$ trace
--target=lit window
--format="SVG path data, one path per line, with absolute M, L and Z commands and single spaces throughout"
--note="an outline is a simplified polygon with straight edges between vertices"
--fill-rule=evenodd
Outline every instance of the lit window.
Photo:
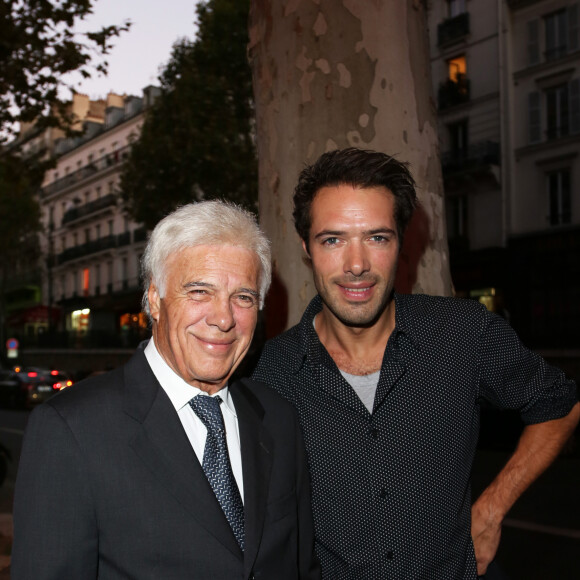
M 82 310 L 76 310 L 71 313 L 71 329 L 81 333 L 87 331 L 89 327 L 90 313 L 90 309 L 84 309 Z
M 466 73 L 466 60 L 464 55 L 459 57 L 455 58 L 448 61 L 448 75 L 450 80 L 456 83 L 460 83 L 465 77 Z
M 90 276 L 90 272 L 89 268 L 85 268 L 84 270 L 83 268 L 83 294 L 84 296 L 88 296 L 89 292 Z

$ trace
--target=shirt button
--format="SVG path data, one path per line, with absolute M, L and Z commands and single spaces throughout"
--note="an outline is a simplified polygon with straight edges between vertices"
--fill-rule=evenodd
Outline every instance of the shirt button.
M 387 498 L 388 494 L 388 492 L 386 488 L 382 488 L 379 495 L 383 499 Z
M 371 435 L 374 440 L 378 439 L 378 429 L 374 428 L 372 428 L 371 431 Z
M 388 551 L 386 555 L 387 559 L 389 560 L 393 560 L 394 556 L 394 555 L 393 551 Z

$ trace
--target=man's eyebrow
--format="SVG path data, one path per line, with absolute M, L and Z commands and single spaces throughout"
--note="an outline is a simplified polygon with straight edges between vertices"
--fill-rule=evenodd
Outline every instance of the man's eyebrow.
M 322 231 L 315 235 L 314 237 L 315 239 L 326 236 L 338 236 L 343 235 L 346 233 L 344 231 L 334 230 L 322 230 Z
M 259 298 L 259 292 L 251 288 L 247 288 L 243 287 L 237 290 L 237 292 L 246 293 L 250 294 L 251 295 L 256 298 Z
M 185 284 L 183 285 L 184 289 L 187 289 L 196 287 L 215 288 L 215 285 L 212 284 L 207 282 L 199 281 L 192 281 Z
M 393 229 L 387 226 L 379 228 L 375 228 L 371 230 L 366 230 L 362 232 L 364 236 L 365 235 L 390 234 L 396 235 L 396 231 Z M 327 236 L 339 236 L 344 235 L 348 232 L 340 230 L 323 230 L 315 235 L 314 239 Z
M 364 235 L 371 235 L 384 234 L 386 233 L 396 235 L 396 231 L 393 229 L 388 227 L 384 227 L 382 228 L 378 228 L 366 231 L 362 231 Z

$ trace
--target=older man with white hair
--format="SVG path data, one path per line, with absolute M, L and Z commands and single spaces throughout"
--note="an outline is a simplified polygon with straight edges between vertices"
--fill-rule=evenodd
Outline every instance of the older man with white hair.
M 153 339 L 120 369 L 80 383 L 51 399 L 32 413 L 25 438 L 16 488 L 14 512 L 15 530 L 12 572 L 13 580 L 119 579 L 158 579 L 162 580 L 258 578 L 273 579 L 319 578 L 319 566 L 314 556 L 309 484 L 302 439 L 293 407 L 259 382 L 244 379 L 231 383 L 230 378 L 248 351 L 271 275 L 269 244 L 252 215 L 235 205 L 213 201 L 186 205 L 163 219 L 152 232 L 143 260 L 145 286 L 144 307 L 152 322 Z

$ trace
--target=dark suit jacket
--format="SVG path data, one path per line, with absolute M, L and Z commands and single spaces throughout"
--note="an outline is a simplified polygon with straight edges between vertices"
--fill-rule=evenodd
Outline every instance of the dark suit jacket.
M 168 580 L 261 578 L 272 579 L 319 578 L 318 566 L 313 556 L 313 535 L 307 467 L 296 415 L 290 405 L 261 383 L 243 379 L 230 387 L 239 422 L 244 484 L 246 551 L 242 554 L 188 440 L 175 409 L 150 368 L 141 349 L 123 368 L 77 384 L 57 395 L 31 413 L 23 445 L 15 493 L 14 514 L 14 540 L 11 572 L 13 580 Z

